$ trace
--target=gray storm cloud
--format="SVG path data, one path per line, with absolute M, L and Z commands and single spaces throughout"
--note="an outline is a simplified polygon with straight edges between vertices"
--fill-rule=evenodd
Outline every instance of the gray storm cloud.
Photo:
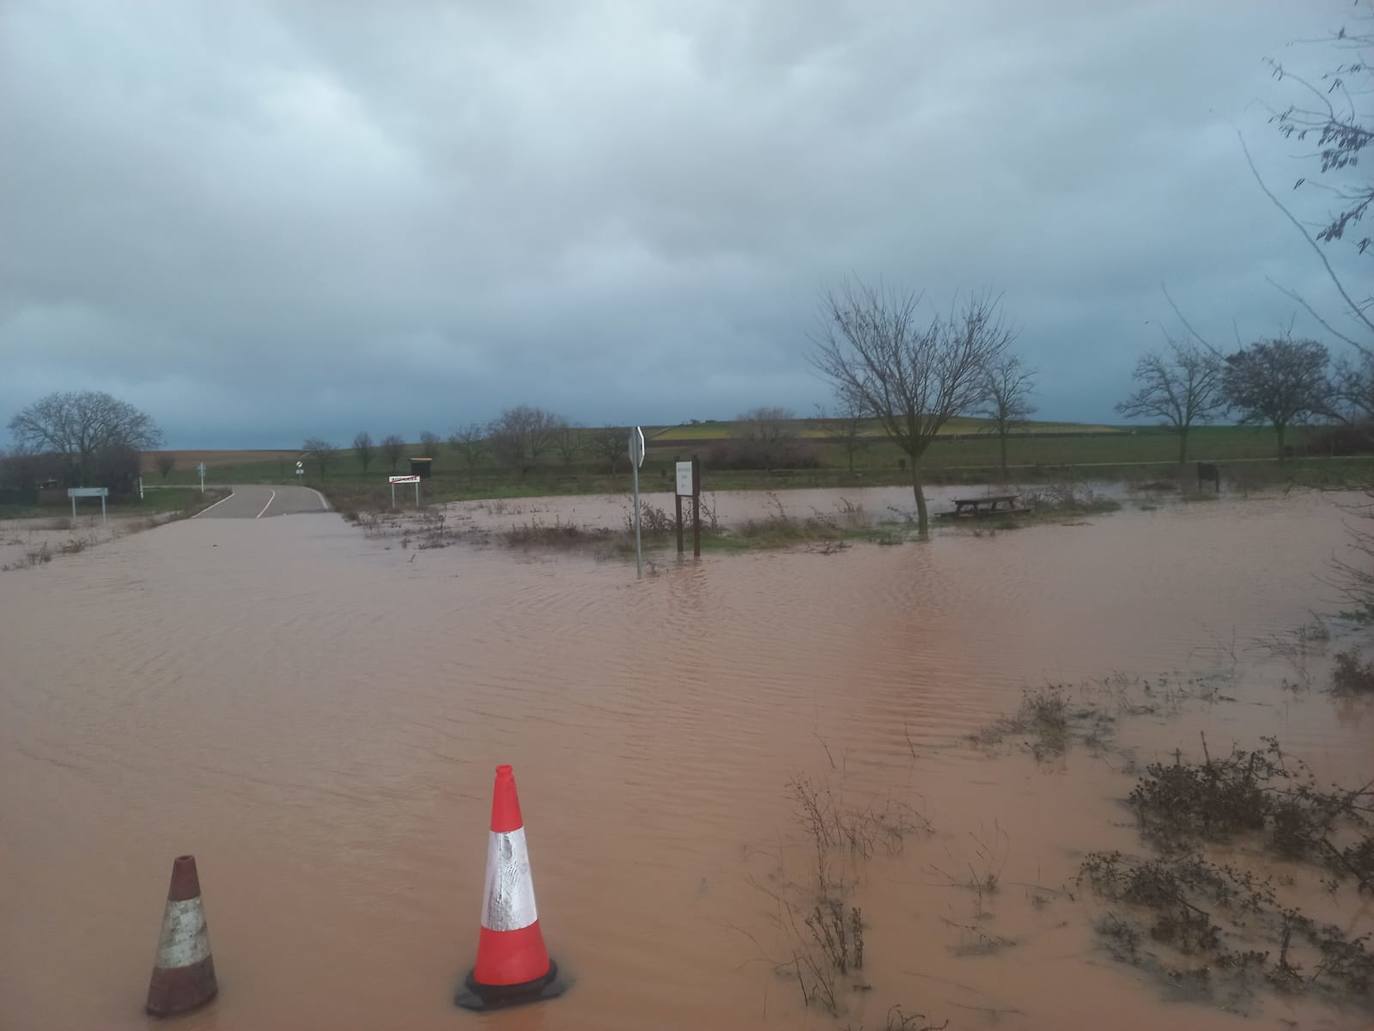
M 1109 421 L 1139 352 L 1160 342 L 1164 282 L 1198 327 L 1223 343 L 1275 329 L 1294 308 L 1264 280 L 1267 275 L 1324 302 L 1330 293 L 1308 251 L 1250 180 L 1235 134 L 1242 130 L 1266 175 L 1285 189 L 1303 168 L 1265 119 L 1290 98 L 1269 78 L 1265 55 L 1322 67 L 1326 54 L 1286 46 L 1339 24 L 1347 4 L 702 2 L 662 3 L 201 3 L 135 5 L 0 3 L 0 419 L 49 389 L 104 388 L 152 412 L 174 446 L 294 446 L 304 435 L 444 431 L 525 401 L 592 423 L 727 417 L 759 403 L 809 410 L 828 396 L 805 362 L 819 292 L 850 274 L 921 288 L 943 305 L 956 290 L 985 285 L 1003 291 L 1027 360 L 1041 369 L 1038 403 L 1045 417 Z

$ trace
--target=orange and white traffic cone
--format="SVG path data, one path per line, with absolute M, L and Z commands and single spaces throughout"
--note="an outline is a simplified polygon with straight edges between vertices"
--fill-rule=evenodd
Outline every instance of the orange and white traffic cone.
M 523 824 L 511 765 L 499 765 L 496 770 L 485 881 L 485 890 L 476 964 L 454 1000 L 464 1008 L 481 1010 L 552 998 L 567 990 L 546 948 L 540 931 Z
M 186 1012 L 207 1002 L 217 994 L 217 986 L 194 856 L 179 856 L 174 861 L 156 961 L 150 982 L 146 1010 L 154 1016 L 168 1016 Z

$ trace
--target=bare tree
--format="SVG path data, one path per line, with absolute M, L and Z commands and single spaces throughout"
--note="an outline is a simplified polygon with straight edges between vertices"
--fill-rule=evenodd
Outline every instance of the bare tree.
M 558 432 L 567 422 L 559 416 L 540 408 L 522 405 L 506 409 L 489 427 L 489 436 L 494 449 L 507 464 L 518 465 L 535 462 L 555 445 Z
M 436 434 L 430 431 L 424 431 L 419 436 L 422 453 L 427 456 L 432 457 L 437 455 L 442 442 L 440 437 Z
M 68 476 L 78 482 L 84 482 L 97 455 L 112 448 L 139 451 L 155 448 L 162 443 L 162 435 L 150 416 L 102 391 L 54 392 L 27 406 L 10 420 L 9 428 L 21 449 L 59 455 L 66 465 Z
M 570 423 L 565 423 L 556 429 L 554 441 L 554 447 L 561 457 L 565 465 L 572 465 L 577 455 L 584 447 L 584 437 L 582 429 Z
M 1278 337 L 1256 342 L 1226 357 L 1223 375 L 1223 392 L 1229 406 L 1240 413 L 1242 422 L 1273 425 L 1276 433 L 1278 458 L 1285 458 L 1285 433 L 1289 426 L 1311 416 L 1328 414 L 1331 409 L 1331 390 L 1325 374 L 1329 359 L 1327 349 L 1316 341 Z
M 447 440 L 451 448 L 461 453 L 469 469 L 474 468 L 481 462 L 487 446 L 485 429 L 481 424 L 471 423 L 466 426 L 452 432 Z
M 917 324 L 921 295 L 914 292 L 901 293 L 856 282 L 824 297 L 821 310 L 822 324 L 811 359 L 816 368 L 833 383 L 840 398 L 856 401 L 864 412 L 879 420 L 885 432 L 908 456 L 921 536 L 928 536 L 929 516 L 922 480 L 921 461 L 931 442 L 951 418 L 972 412 L 986 400 L 986 370 L 1000 359 L 1015 336 L 1004 322 L 1000 299 L 985 293 L 975 294 L 945 317 L 936 314 L 927 324 Z
M 791 409 L 779 406 L 760 406 L 741 413 L 736 418 L 732 433 L 756 458 L 759 463 L 769 468 L 784 465 L 799 435 L 796 413 Z
M 317 463 L 321 479 L 325 476 L 328 465 L 332 462 L 338 450 L 330 443 L 320 438 L 307 438 L 302 445 L 302 450 L 305 455 Z
M 614 473 L 622 461 L 628 462 L 628 429 L 621 427 L 608 427 L 592 430 L 586 436 L 587 449 L 598 458 L 606 462 L 610 473 Z
M 1187 442 L 1189 433 L 1194 424 L 1211 421 L 1226 409 L 1226 402 L 1223 392 L 1223 361 L 1217 356 L 1192 344 L 1170 340 L 1168 353 L 1152 352 L 1139 359 L 1134 374 L 1137 390 L 1115 408 L 1127 418 L 1155 418 L 1172 427 L 1179 437 L 1178 461 L 1181 465 L 1187 461 Z
M 352 446 L 365 474 L 374 455 L 374 445 L 369 433 L 365 431 L 357 434 L 354 439 Z
M 1036 370 L 1025 367 L 1017 355 L 1004 354 L 984 370 L 986 396 L 982 406 L 977 413 L 990 420 L 990 428 L 998 435 L 1000 450 L 1000 469 L 1003 482 L 1008 478 L 1007 448 L 1009 435 L 1024 425 L 1036 410 L 1028 398 L 1034 386 Z
M 156 467 L 160 474 L 164 483 L 176 465 L 176 461 L 175 456 L 167 452 L 161 452 L 157 454 L 155 461 Z
M 380 444 L 380 450 L 383 457 L 387 462 L 391 473 L 395 475 L 397 465 L 404 456 L 405 452 L 405 443 L 401 437 L 394 433 L 385 437 Z
M 1362 424 L 1367 437 L 1374 429 L 1374 353 L 1358 353 L 1353 360 L 1345 355 L 1335 363 L 1331 384 L 1332 390 L 1333 415 L 1350 424 Z
M 869 439 L 866 434 L 868 420 L 860 404 L 852 399 L 840 397 L 832 414 L 823 407 L 819 407 L 817 418 L 826 439 L 843 450 L 846 456 L 848 473 L 853 475 L 856 454 L 868 447 Z
M 1374 258 L 1374 240 L 1359 228 L 1374 201 L 1374 179 L 1355 175 L 1361 153 L 1374 142 L 1374 108 L 1369 98 L 1374 95 L 1374 0 L 1355 0 L 1352 18 L 1337 30 L 1299 43 L 1328 45 L 1335 53 L 1331 67 L 1319 76 L 1311 79 L 1276 61 L 1269 61 L 1275 79 L 1297 90 L 1298 100 L 1272 113 L 1270 121 L 1284 137 L 1315 147 L 1298 156 L 1318 165 L 1295 181 L 1292 190 L 1306 194 L 1318 191 L 1327 207 L 1316 234 L 1276 195 L 1261 176 L 1242 137 L 1240 142 L 1251 172 L 1262 191 L 1305 240 L 1339 294 L 1349 319 L 1346 333 L 1336 328 L 1297 292 L 1274 282 L 1274 286 L 1304 307 L 1332 334 L 1366 354 L 1374 347 L 1374 295 L 1356 296 L 1328 259 L 1322 246 L 1348 240 L 1358 255 Z

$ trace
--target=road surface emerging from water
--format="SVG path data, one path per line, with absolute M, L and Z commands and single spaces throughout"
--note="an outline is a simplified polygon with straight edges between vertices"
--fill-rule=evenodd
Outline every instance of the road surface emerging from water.
M 291 514 L 328 511 L 328 504 L 320 493 L 310 488 L 300 486 L 234 485 L 230 496 L 200 512 L 195 518 L 243 518 L 252 519 Z

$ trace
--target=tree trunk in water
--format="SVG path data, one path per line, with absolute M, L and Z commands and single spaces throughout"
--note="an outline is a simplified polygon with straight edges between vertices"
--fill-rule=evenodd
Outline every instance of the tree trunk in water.
M 1285 458 L 1284 447 L 1285 425 L 1276 423 L 1275 426 L 1277 437 L 1278 454 L 1278 459 L 1281 463 Z
M 1180 466 L 1186 465 L 1187 459 L 1187 442 L 1188 428 L 1180 428 L 1179 435 L 1179 456 L 1178 461 Z
M 919 460 L 914 456 L 910 458 L 912 465 L 912 484 L 917 507 L 918 527 L 918 534 L 923 539 L 928 537 L 929 519 L 927 504 L 922 485 L 919 466 Z
M 1008 477 L 1007 456 L 1007 433 L 1003 431 L 1000 435 L 1000 462 L 1001 476 L 1003 483 L 1007 482 Z

